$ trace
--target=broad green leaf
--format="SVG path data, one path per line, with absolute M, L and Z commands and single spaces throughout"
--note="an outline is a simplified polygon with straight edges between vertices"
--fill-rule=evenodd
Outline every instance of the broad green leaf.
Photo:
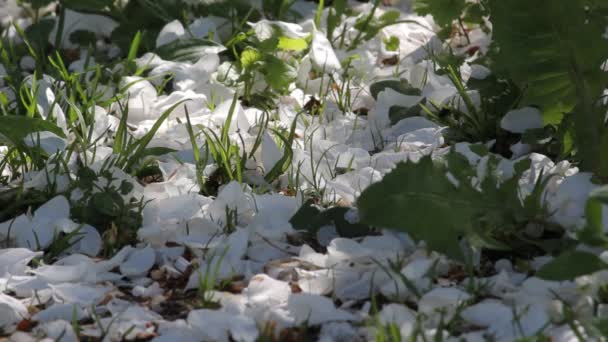
M 308 48 L 308 44 L 305 39 L 297 38 L 292 38 L 284 36 L 280 36 L 279 39 L 277 47 L 282 50 L 291 51 L 300 51 L 304 50 Z
M 30 44 L 39 49 L 43 50 L 48 44 L 48 39 L 54 25 L 54 20 L 48 18 L 44 18 L 37 23 L 31 25 L 26 28 L 24 32 L 27 40 Z
M 421 107 L 419 105 L 415 105 L 410 107 L 396 106 L 391 106 L 389 109 L 389 118 L 392 126 L 403 119 L 419 115 L 421 111 Z
M 511 79 L 525 91 L 521 105 L 537 105 L 543 110 L 545 122 L 555 124 L 561 121 L 565 113 L 573 113 L 575 147 L 578 149 L 577 155 L 582 161 L 582 169 L 598 171 L 600 159 L 601 134 L 606 110 L 597 108 L 597 102 L 608 82 L 608 73 L 601 70 L 601 66 L 608 58 L 608 45 L 604 36 L 608 21 L 606 14 L 608 3 L 604 0 L 565 0 L 561 1 L 547 0 L 530 1 L 526 0 L 489 0 L 493 32 L 492 37 L 496 46 L 493 50 L 493 70 Z
M 199 59 L 204 56 L 205 51 L 210 47 L 215 47 L 219 50 L 224 49 L 215 42 L 207 39 L 191 38 L 189 39 L 179 39 L 167 44 L 161 46 L 156 49 L 156 54 L 163 59 L 175 61 L 184 61 L 195 62 Z
M 270 55 L 266 56 L 264 65 L 262 66 L 261 71 L 264 76 L 266 81 L 270 86 L 276 90 L 283 90 L 287 88 L 293 81 L 297 76 L 297 70 L 292 66 L 286 62 L 281 59 Z
M 69 39 L 72 43 L 83 46 L 93 45 L 96 43 L 97 39 L 94 32 L 83 30 L 76 30 L 70 34 Z
M 389 38 L 385 38 L 383 41 L 386 47 L 387 51 L 397 51 L 399 47 L 400 41 L 398 37 L 394 36 L 390 36 Z
M 46 131 L 51 132 L 61 137 L 65 138 L 65 134 L 61 129 L 51 122 L 39 119 L 22 116 L 14 116 L 0 116 L 0 142 L 2 142 L 2 137 L 4 137 L 12 144 L 18 146 L 22 146 L 24 137 L 32 133 Z
M 435 164 L 429 156 L 423 158 L 417 163 L 410 162 L 401 163 L 380 181 L 371 185 L 362 193 L 357 202 L 359 210 L 361 223 L 384 228 L 390 228 L 407 232 L 415 239 L 426 241 L 430 249 L 435 250 L 462 261 L 463 257 L 459 242 L 459 238 L 464 235 L 475 211 L 473 202 L 468 200 L 459 194 L 458 188 L 448 180 L 446 176 L 447 168 L 443 165 Z
M 250 69 L 254 64 L 262 59 L 262 56 L 260 52 L 252 48 L 247 48 L 241 53 L 240 60 L 241 64 L 244 69 Z
M 400 18 L 401 14 L 401 12 L 397 10 L 391 10 L 385 12 L 379 17 L 380 25 L 382 26 L 386 26 L 390 25 L 394 23 Z
M 334 224 L 339 235 L 343 237 L 353 238 L 367 235 L 370 231 L 370 226 L 359 223 L 351 223 L 346 220 L 344 216 L 350 209 L 346 207 L 333 207 L 326 210 L 322 211 L 313 205 L 313 201 L 309 200 L 293 215 L 290 221 L 294 228 L 304 230 L 314 234 L 323 226 Z
M 508 249 L 537 248 L 535 243 L 513 237 L 508 232 L 524 226 L 527 221 L 527 213 L 519 197 L 519 180 L 523 171 L 519 169 L 514 176 L 508 179 L 500 179 L 497 175 L 500 158 L 490 154 L 487 161 L 487 171 L 480 184 L 473 185 L 477 172 L 461 154 L 452 151 L 444 157 L 442 162 L 432 160 L 430 156 L 425 156 L 416 163 L 409 161 L 401 163 L 380 181 L 369 186 L 360 196 L 357 203 L 359 210 L 361 223 L 372 226 L 395 229 L 406 232 L 416 240 L 424 240 L 430 249 L 443 253 L 452 258 L 463 260 L 460 244 L 461 237 L 467 240 L 470 245 L 490 249 L 503 250 Z
M 560 255 L 545 265 L 538 271 L 536 275 L 541 278 L 548 280 L 560 281 L 571 280 L 577 277 L 589 274 L 608 268 L 608 265 L 595 255 L 590 253 L 578 251 L 569 251 Z
M 450 25 L 455 20 L 459 18 L 465 7 L 465 0 L 414 0 L 413 7 L 414 11 L 420 15 L 432 15 L 436 23 L 440 26 L 445 27 Z

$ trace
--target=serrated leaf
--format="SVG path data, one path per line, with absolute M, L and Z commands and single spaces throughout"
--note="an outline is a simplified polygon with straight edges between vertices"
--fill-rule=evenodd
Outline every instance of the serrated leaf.
M 519 173 L 508 179 L 499 179 L 496 172 L 500 159 L 494 155 L 488 155 L 487 171 L 481 182 L 476 177 L 477 173 L 469 164 L 466 158 L 457 152 L 453 151 L 445 156 L 445 162 L 433 162 L 430 156 L 425 156 L 416 163 L 410 161 L 400 164 L 380 181 L 371 185 L 362 193 L 357 202 L 361 223 L 373 226 L 395 229 L 406 232 L 415 239 L 426 241 L 429 248 L 445 254 L 452 258 L 463 260 L 463 256 L 460 246 L 460 239 L 465 238 L 470 245 L 486 248 L 504 250 L 518 246 L 513 241 L 502 238 L 505 232 L 519 224 L 519 218 L 527 214 L 519 197 Z
M 279 39 L 277 47 L 282 50 L 289 51 L 300 51 L 304 50 L 308 48 L 308 44 L 305 39 L 297 38 L 292 38 L 284 36 L 280 36 Z
M 525 90 L 521 105 L 536 105 L 543 109 L 545 123 L 558 124 L 563 118 L 565 113 L 573 113 L 574 125 L 574 144 L 583 169 L 600 172 L 601 138 L 605 109 L 598 109 L 597 102 L 608 81 L 608 73 L 601 70 L 601 66 L 608 58 L 608 45 L 604 36 L 608 22 L 606 1 L 602 0 L 535 1 L 521 0 L 489 0 L 493 31 L 492 37 L 496 46 L 492 50 L 493 68 L 504 76 L 510 78 L 521 88 Z
M 462 198 L 456 186 L 450 182 L 446 176 L 447 168 L 443 165 L 434 163 L 430 157 L 426 156 L 417 163 L 410 162 L 401 163 L 380 181 L 371 185 L 362 193 L 357 202 L 361 222 L 368 225 L 405 231 L 417 240 L 425 240 L 430 249 L 438 251 L 456 259 L 462 260 L 463 256 L 459 243 L 459 238 L 464 235 L 470 220 L 474 213 L 472 202 Z
M 608 265 L 595 255 L 590 253 L 579 251 L 569 251 L 560 255 L 546 264 L 538 271 L 536 275 L 541 278 L 548 280 L 559 281 L 571 280 L 577 277 L 589 274 L 608 268 Z
M 274 56 L 268 55 L 264 60 L 264 64 L 261 68 L 261 71 L 266 81 L 273 89 L 281 91 L 285 89 L 294 81 L 297 76 L 297 70 L 292 66 L 286 62 Z
M 345 207 L 335 207 L 322 211 L 316 207 L 312 201 L 308 199 L 290 220 L 290 222 L 294 228 L 308 231 L 309 233 L 314 234 L 323 226 L 334 224 L 339 235 L 343 237 L 353 238 L 367 235 L 370 231 L 370 226 L 359 223 L 351 223 L 346 220 L 344 216 L 350 209 Z

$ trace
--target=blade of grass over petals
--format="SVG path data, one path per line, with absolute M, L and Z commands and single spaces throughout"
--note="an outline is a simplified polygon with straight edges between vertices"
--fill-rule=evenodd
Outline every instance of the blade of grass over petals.
M 130 62 L 134 61 L 137 56 L 137 52 L 138 52 L 141 41 L 141 31 L 137 31 L 137 32 L 131 43 L 128 55 L 127 56 L 127 61 Z
M 283 143 L 283 156 L 273 167 L 266 175 L 265 178 L 266 181 L 271 182 L 277 178 L 287 170 L 291 161 L 293 157 L 293 151 L 292 146 L 295 136 L 295 131 L 298 117 L 303 112 L 298 112 L 294 118 L 290 130 L 289 135 L 286 139 L 279 131 L 272 129 L 272 130 Z
M 317 10 L 316 13 L 314 20 L 316 27 L 319 28 L 321 27 L 321 19 L 324 7 L 324 0 L 320 0 L 318 4 Z
M 238 94 L 239 93 L 235 92 L 226 120 L 222 128 L 221 135 L 221 140 L 220 140 L 224 146 L 228 144 L 229 138 L 229 131 L 233 116 L 233 115 L 235 111 L 238 100 Z
M 163 112 L 159 118 L 154 124 L 148 133 L 147 133 L 136 143 L 130 146 L 129 147 L 127 155 L 131 156 L 130 157 L 125 166 L 125 170 L 130 170 L 135 164 L 141 158 L 144 153 L 147 146 L 153 138 L 156 133 L 163 123 L 176 108 L 185 102 L 190 101 L 190 99 L 184 99 L 176 103 Z
M 202 192 L 205 186 L 204 181 L 203 171 L 204 165 L 201 164 L 201 160 L 200 151 L 196 142 L 196 138 L 193 130 L 187 106 L 184 106 L 185 113 L 187 122 L 186 127 L 190 140 L 192 148 L 194 160 L 195 161 L 197 182 L 199 183 L 199 187 Z

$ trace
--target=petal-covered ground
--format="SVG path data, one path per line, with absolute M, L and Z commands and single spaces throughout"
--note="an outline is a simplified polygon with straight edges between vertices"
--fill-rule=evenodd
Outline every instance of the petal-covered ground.
M 608 269 L 564 281 L 543 280 L 535 273 L 554 258 L 550 253 L 472 252 L 470 265 L 432 250 L 407 232 L 360 224 L 357 202 L 363 191 L 403 162 L 413 163 L 428 157 L 438 162 L 452 151 L 468 163 L 476 187 L 490 168 L 500 182 L 518 176 L 515 185 L 522 202 L 542 183 L 542 223 L 527 222 L 525 239 L 555 234 L 546 227 L 561 226 L 560 238 L 608 263 L 607 251 L 578 242 L 576 233 L 586 225 L 585 209 L 589 194 L 600 187 L 573 163 L 540 153 L 523 135 L 544 128 L 542 112 L 531 106 L 514 107 L 493 123 L 510 141 L 501 154 L 482 152 L 498 146 L 497 139 L 458 139 L 452 127 L 428 113 L 434 105 L 455 108 L 464 113 L 481 108 L 485 93 L 471 88 L 463 93 L 458 84 L 491 79 L 494 74 L 476 61 L 488 51 L 492 33 L 475 26 L 447 41 L 439 38 L 440 27 L 432 17 L 415 15 L 407 1 L 362 3 L 350 0 L 338 17 L 335 5 L 319 11 L 317 2 L 295 1 L 280 21 L 273 14 L 253 20 L 253 13 L 278 13 L 283 10 L 252 1 L 249 17 L 192 10 L 175 20 L 163 20 L 160 30 L 119 38 L 125 20 L 47 1 L 34 11 L 36 1 L 25 1 L 25 10 L 10 0 L 0 2 L 0 18 L 3 28 L 0 65 L 0 119 L 15 113 L 34 121 L 0 121 L 0 277 L 0 336 L 16 341 L 49 340 L 256 341 L 425 341 L 602 340 L 591 326 L 608 317 Z M 13 51 L 46 27 L 48 41 L 65 55 L 38 55 L 46 41 L 29 44 L 31 50 Z M 456 75 L 446 74 L 435 56 L 462 56 Z M 397 215 L 409 219 L 421 213 L 405 210 Z M 132 55 L 118 38 L 131 43 Z M 119 8 L 130 1 L 108 2 Z

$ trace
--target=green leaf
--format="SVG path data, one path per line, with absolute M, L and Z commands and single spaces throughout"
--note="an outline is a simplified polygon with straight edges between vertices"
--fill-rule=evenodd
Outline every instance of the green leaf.
M 390 36 L 389 38 L 385 38 L 383 41 L 386 47 L 387 51 L 397 51 L 399 47 L 400 41 L 398 37 L 394 36 Z
M 479 182 L 476 170 L 472 168 L 466 158 L 457 152 L 453 151 L 446 155 L 443 162 L 433 161 L 430 156 L 425 156 L 416 163 L 409 161 L 401 163 L 380 181 L 369 186 L 360 196 L 357 203 L 360 215 L 360 223 L 372 226 L 395 229 L 406 232 L 414 239 L 426 241 L 429 248 L 445 254 L 451 258 L 463 260 L 463 254 L 459 244 L 462 237 L 471 245 L 489 249 L 503 250 L 524 247 L 534 248 L 536 244 L 507 237 L 513 235 L 507 233 L 522 225 L 522 217 L 527 217 L 525 209 L 519 197 L 519 180 L 523 171 L 519 170 L 513 177 L 505 180 L 497 177 L 500 158 L 494 155 L 488 154 L 487 171 L 480 184 L 472 185 Z
M 254 64 L 262 59 L 262 56 L 260 52 L 255 49 L 251 48 L 247 48 L 241 53 L 240 60 L 241 64 L 244 69 L 251 69 Z
M 132 41 L 129 50 L 128 54 L 127 59 L 128 62 L 134 61 L 137 56 L 137 52 L 138 52 L 141 41 L 141 35 L 142 37 L 141 31 L 137 31 L 137 32 Z
M 280 36 L 279 39 L 277 47 L 282 50 L 289 51 L 300 51 L 304 50 L 308 48 L 308 44 L 305 39 L 297 38 L 292 38 L 284 36 Z
M 438 251 L 456 259 L 463 260 L 463 256 L 459 243 L 459 238 L 463 236 L 474 214 L 474 203 L 464 198 L 459 192 L 457 187 L 450 182 L 446 176 L 447 168 L 443 165 L 434 163 L 430 157 L 426 156 L 417 163 L 410 162 L 401 163 L 380 181 L 371 185 L 362 193 L 357 202 L 359 210 L 361 223 L 384 228 L 389 228 L 405 231 L 417 240 L 424 240 L 430 249 Z
M 102 214 L 113 217 L 118 215 L 118 208 L 114 201 L 115 199 L 110 192 L 99 192 L 92 195 L 91 199 L 90 204 L 95 210 Z
M 203 56 L 207 48 L 211 46 L 219 46 L 216 42 L 206 39 L 191 38 L 187 39 L 179 39 L 167 44 L 161 46 L 156 49 L 156 54 L 163 59 L 175 61 L 184 61 L 195 62 Z
M 343 237 L 351 238 L 364 236 L 370 233 L 370 226 L 359 223 L 351 223 L 346 220 L 344 216 L 350 209 L 346 207 L 333 207 L 323 211 L 317 208 L 312 200 L 308 200 L 303 205 L 290 220 L 290 222 L 294 228 L 307 231 L 314 235 L 322 226 L 330 225 L 334 225 L 339 235 Z
M 410 107 L 396 106 L 391 106 L 389 109 L 389 118 L 392 126 L 393 125 L 406 118 L 418 116 L 422 108 L 418 105 L 415 105 Z
M 400 18 L 401 14 L 401 12 L 397 10 L 391 10 L 383 13 L 379 18 L 381 25 L 386 26 L 390 25 L 394 23 Z
M 0 142 L 4 136 L 11 144 L 18 146 L 23 146 L 23 139 L 28 135 L 36 132 L 49 131 L 61 137 L 65 138 L 65 134 L 61 129 L 51 122 L 39 119 L 22 116 L 9 116 L 0 116 Z
M 524 90 L 522 105 L 537 105 L 543 110 L 545 122 L 555 125 L 561 121 L 565 113 L 574 112 L 574 140 L 584 169 L 598 171 L 603 120 L 606 110 L 598 108 L 597 103 L 608 81 L 608 73 L 601 70 L 601 66 L 608 58 L 608 44 L 603 36 L 608 25 L 608 4 L 603 0 L 573 0 L 563 1 L 541 0 L 536 1 L 520 0 L 489 0 L 494 42 L 496 46 L 492 51 L 493 66 L 496 71 L 511 79 Z
M 445 27 L 450 26 L 453 21 L 459 18 L 465 7 L 466 0 L 415 0 L 413 6 L 415 12 L 420 15 L 432 15 L 436 23 L 440 26 Z
M 477 3 L 468 3 L 464 11 L 463 20 L 464 22 L 474 24 L 483 24 L 484 21 L 483 18 L 486 14 L 487 15 L 486 11 L 481 4 Z
M 548 280 L 560 281 L 571 280 L 577 277 L 589 274 L 608 268 L 608 265 L 595 255 L 590 253 L 578 251 L 569 251 L 560 255 L 545 265 L 538 271 L 536 275 L 541 278 Z
M 113 0 L 62 0 L 62 5 L 66 6 L 66 7 L 76 11 L 85 12 L 92 12 L 97 13 L 109 8 L 109 6 L 113 4 Z
M 406 79 L 402 79 L 400 80 L 387 80 L 379 81 L 370 85 L 370 93 L 376 101 L 380 92 L 388 88 L 389 88 L 405 95 L 420 96 L 421 92 L 419 89 L 412 87 Z
M 305 230 L 311 232 L 315 232 L 319 227 L 317 218 L 321 211 L 317 207 L 313 205 L 314 203 L 311 199 L 305 202 L 291 218 L 289 222 L 290 222 L 295 229 L 301 230 Z
M 83 46 L 94 45 L 95 45 L 97 39 L 94 32 L 83 30 L 76 30 L 70 34 L 69 39 L 72 43 Z
M 580 241 L 589 245 L 604 247 L 608 246 L 608 237 L 604 234 L 603 215 L 603 206 L 608 203 L 608 186 L 604 186 L 594 190 L 590 194 L 585 207 L 586 224 L 584 228 L 578 232 L 577 236 Z
M 128 160 L 124 168 L 125 170 L 129 170 L 146 155 L 147 146 L 153 138 L 156 133 L 162 124 L 177 107 L 190 100 L 191 99 L 185 99 L 180 101 L 179 101 L 170 107 L 161 114 L 154 124 L 146 134 L 139 140 L 128 147 L 126 153 L 124 154 L 128 156 Z
M 264 76 L 267 83 L 273 88 L 280 91 L 286 89 L 293 81 L 297 76 L 297 70 L 292 66 L 280 58 L 269 55 L 265 57 L 265 62 L 261 69 L 261 71 Z
M 25 35 L 28 42 L 35 47 L 42 50 L 48 45 L 48 38 L 55 24 L 53 19 L 45 18 L 36 23 L 32 24 L 25 29 Z

